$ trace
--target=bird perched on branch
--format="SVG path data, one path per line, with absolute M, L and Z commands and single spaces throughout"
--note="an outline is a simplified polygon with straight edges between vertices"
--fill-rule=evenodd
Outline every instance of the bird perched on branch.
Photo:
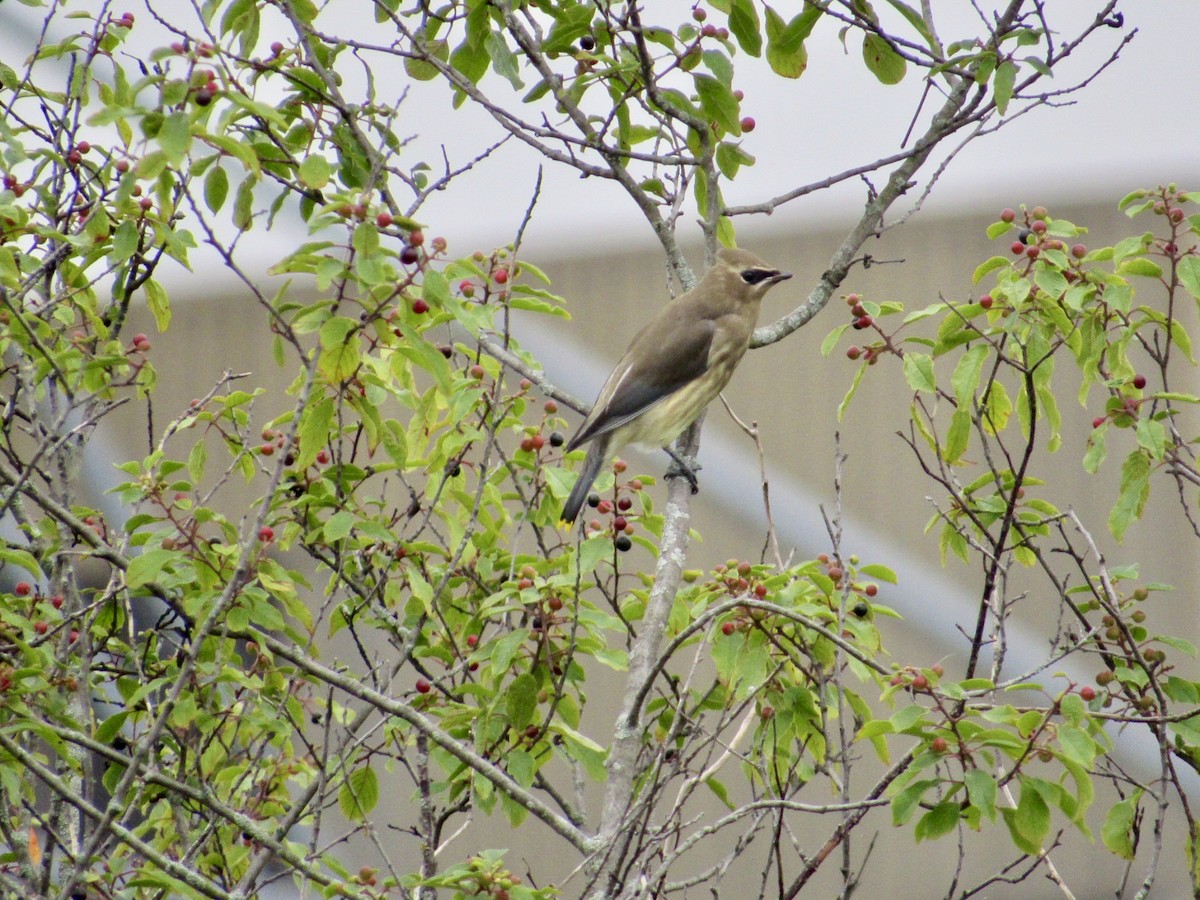
M 772 286 L 791 277 L 744 250 L 721 249 L 713 265 L 694 288 L 668 303 L 653 321 L 638 334 L 605 383 L 591 411 L 566 446 L 567 452 L 591 441 L 585 464 L 562 512 L 562 521 L 574 522 L 597 475 L 605 462 L 631 443 L 665 448 L 688 427 L 723 389 L 748 348 L 764 295 Z M 694 472 L 676 456 L 686 475 L 695 487 Z

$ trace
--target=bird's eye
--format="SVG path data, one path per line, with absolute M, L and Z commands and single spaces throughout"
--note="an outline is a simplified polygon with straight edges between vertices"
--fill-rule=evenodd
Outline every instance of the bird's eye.
M 756 284 L 769 277 L 772 273 L 762 269 L 746 269 L 741 274 L 742 280 L 748 284 Z

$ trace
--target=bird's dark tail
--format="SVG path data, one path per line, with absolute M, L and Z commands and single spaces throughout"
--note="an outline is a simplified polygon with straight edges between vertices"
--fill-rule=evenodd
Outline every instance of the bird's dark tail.
M 567 523 L 572 523 L 576 520 L 588 494 L 606 459 L 608 442 L 605 436 L 592 442 L 589 446 L 584 465 L 561 513 L 561 520 Z

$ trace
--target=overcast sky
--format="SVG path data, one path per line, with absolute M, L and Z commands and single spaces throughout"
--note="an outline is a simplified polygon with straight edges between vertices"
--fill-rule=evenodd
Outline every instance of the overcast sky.
M 934 212 L 984 204 L 1048 203 L 1082 193 L 1114 202 L 1130 189 L 1172 179 L 1200 188 L 1200 89 L 1196 81 L 1195 47 L 1200 33 L 1200 3 L 1195 0 L 1140 0 L 1125 4 L 1125 20 L 1139 32 L 1117 62 L 1063 108 L 1038 110 L 968 147 L 951 165 L 926 208 Z M 897 150 L 923 86 L 914 71 L 899 86 L 883 88 L 865 71 L 853 40 L 848 55 L 838 42 L 836 22 L 823 21 L 809 41 L 810 67 L 801 80 L 787 81 L 772 77 L 763 63 L 739 55 L 737 85 L 747 93 L 742 110 L 756 119 L 757 127 L 742 145 L 759 160 L 726 189 L 727 201 L 749 203 Z M 493 246 L 510 241 L 530 197 L 538 160 L 529 149 L 513 142 L 424 209 L 421 218 L 453 238 L 452 250 Z M 556 249 L 585 250 L 652 240 L 648 229 L 628 199 L 615 186 L 598 179 L 581 180 L 573 171 L 550 165 L 526 247 L 552 253 Z M 414 139 L 407 158 L 439 163 L 443 143 L 456 166 L 501 135 L 499 128 L 477 109 L 451 110 L 448 92 L 438 83 L 416 84 L 401 110 L 396 131 Z M 779 211 L 770 223 L 818 221 L 856 216 L 865 186 L 858 182 L 808 197 Z M 40 10 L 9 2 L 0 5 L 0 54 L 12 65 L 25 57 L 40 23 Z M 1116 47 L 1121 32 L 1107 28 L 1047 88 L 1062 88 L 1091 70 Z M 941 35 L 946 42 L 979 29 L 967 0 L 934 3 Z M 334 0 L 339 22 L 381 43 L 387 42 L 363 1 Z M 128 8 L 138 16 L 135 36 L 146 46 L 160 46 L 172 40 L 156 29 L 142 2 L 113 5 L 116 16 Z M 195 21 L 187 0 L 156 0 L 154 6 L 175 22 Z M 1049 4 L 1052 15 L 1079 15 L 1096 4 L 1075 0 Z M 655 0 L 650 9 L 675 8 L 682 20 L 691 4 L 672 0 Z M 493 75 L 486 86 L 499 97 L 513 96 Z M 402 83 L 402 73 L 378 72 L 381 83 Z M 1069 20 L 1051 20 L 1070 36 Z M 273 38 L 269 24 L 263 30 L 264 44 Z M 284 229 L 275 239 L 295 239 Z

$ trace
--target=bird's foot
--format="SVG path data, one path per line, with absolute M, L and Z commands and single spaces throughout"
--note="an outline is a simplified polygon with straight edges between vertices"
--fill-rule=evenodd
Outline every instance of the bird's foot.
M 699 492 L 697 474 L 701 467 L 696 459 L 677 452 L 670 448 L 664 448 L 672 458 L 673 462 L 666 471 L 666 479 L 684 477 L 689 483 L 693 495 Z

